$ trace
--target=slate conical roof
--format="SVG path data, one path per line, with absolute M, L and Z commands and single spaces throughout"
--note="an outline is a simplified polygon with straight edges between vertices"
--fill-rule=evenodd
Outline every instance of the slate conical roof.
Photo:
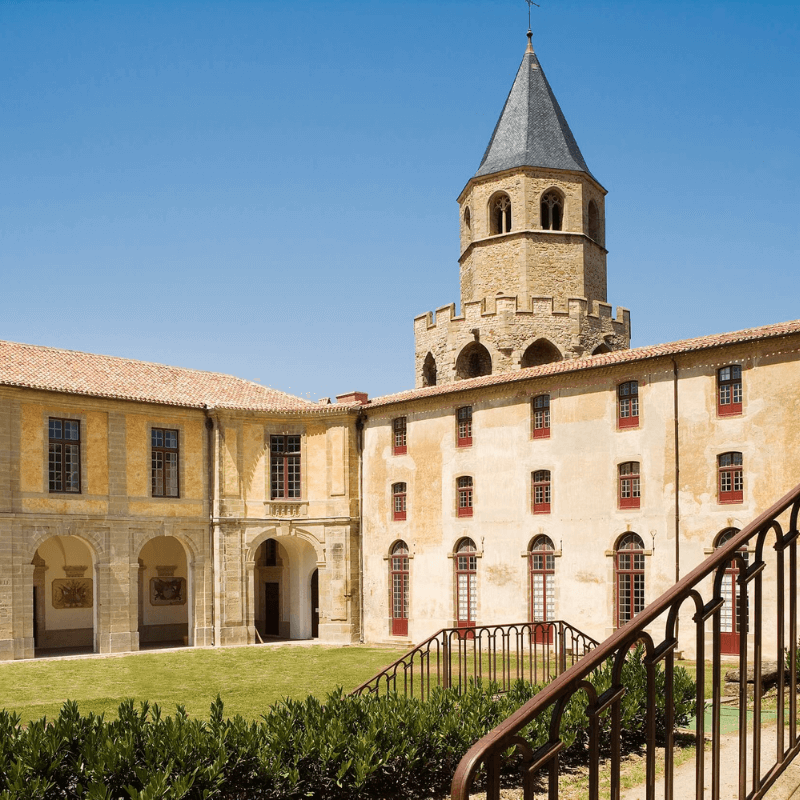
M 541 167 L 585 172 L 591 175 L 573 135 L 533 50 L 529 43 L 511 90 L 475 177 L 524 166 Z

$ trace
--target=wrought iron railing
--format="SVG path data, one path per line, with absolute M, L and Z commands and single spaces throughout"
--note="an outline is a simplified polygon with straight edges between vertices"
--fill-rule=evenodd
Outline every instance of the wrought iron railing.
M 704 687 L 706 672 L 706 625 L 711 619 L 711 799 L 721 800 L 721 614 L 725 599 L 721 590 L 726 570 L 733 561 L 738 569 L 739 602 L 736 610 L 739 649 L 738 716 L 738 764 L 726 763 L 726 772 L 737 768 L 739 800 L 762 797 L 800 749 L 797 728 L 797 550 L 800 485 L 736 535 L 678 583 L 474 745 L 459 764 L 452 783 L 452 800 L 467 800 L 478 773 L 486 783 L 486 800 L 499 800 L 503 755 L 512 749 L 523 766 L 515 781 L 522 784 L 524 800 L 532 800 L 536 791 L 551 800 L 559 798 L 560 751 L 564 750 L 559 728 L 567 703 L 578 691 L 586 694 L 589 737 L 588 748 L 582 755 L 588 765 L 588 798 L 597 800 L 599 791 L 600 733 L 599 714 L 611 713 L 611 739 L 602 744 L 610 748 L 610 799 L 620 798 L 621 735 L 621 700 L 626 690 L 620 680 L 622 667 L 635 641 L 645 644 L 647 676 L 646 738 L 646 799 L 654 800 L 656 787 L 656 665 L 663 662 L 665 675 L 664 800 L 675 800 L 673 678 L 679 614 L 685 601 L 692 604 L 696 655 L 696 750 L 693 798 L 705 798 L 705 743 Z M 778 664 L 776 706 L 777 728 L 774 755 L 762 757 L 762 702 L 764 691 L 761 679 L 765 609 L 771 617 L 774 657 Z M 536 718 L 551 711 L 548 741 L 535 749 L 520 733 Z M 612 686 L 599 695 L 589 680 L 593 671 L 610 660 L 613 665 Z M 748 710 L 748 660 L 753 662 L 753 698 Z M 664 636 L 659 640 L 646 629 L 664 624 Z M 740 550 L 746 546 L 754 556 L 751 565 Z M 768 585 L 768 602 L 764 598 L 765 576 L 775 581 Z M 775 549 L 774 557 L 764 549 L 769 545 Z
M 507 691 L 516 679 L 521 679 L 536 683 L 551 681 L 575 663 L 599 643 L 564 621 L 551 621 L 441 629 L 356 689 L 351 694 L 397 692 L 426 699 L 434 687 L 463 689 L 472 678 L 495 682 L 501 692 Z

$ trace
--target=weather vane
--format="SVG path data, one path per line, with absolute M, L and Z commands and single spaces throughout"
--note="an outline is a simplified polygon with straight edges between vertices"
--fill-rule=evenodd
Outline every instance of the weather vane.
M 534 6 L 540 7 L 540 5 L 532 0 L 525 0 L 528 6 L 529 28 L 530 31 L 531 29 L 531 6 L 536 5 Z

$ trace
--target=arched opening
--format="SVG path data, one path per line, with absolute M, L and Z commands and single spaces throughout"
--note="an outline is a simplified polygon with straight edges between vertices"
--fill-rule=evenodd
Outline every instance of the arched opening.
M 610 347 L 605 343 L 601 343 L 592 351 L 592 355 L 599 355 L 606 354 L 612 352 Z
M 428 352 L 424 361 L 422 373 L 422 386 L 435 386 L 437 381 L 437 371 L 436 362 L 431 352 Z
M 495 235 L 510 232 L 512 227 L 512 208 L 509 196 L 503 191 L 492 196 L 489 205 L 490 227 L 490 234 Z
M 550 189 L 542 196 L 540 205 L 541 219 L 541 226 L 543 230 L 548 230 L 559 231 L 563 229 L 563 222 L 564 202 L 562 194 L 554 189 Z
M 631 620 L 644 609 L 645 601 L 644 545 L 642 539 L 635 533 L 626 533 L 618 542 L 616 548 L 615 566 L 616 578 L 616 624 L 619 628 Z
M 409 552 L 407 544 L 402 540 L 395 543 L 390 550 L 390 580 L 391 634 L 397 636 L 408 636 L 409 600 Z
M 546 339 L 541 338 L 529 346 L 525 351 L 521 360 L 521 368 L 532 367 L 555 362 L 562 360 L 562 355 L 556 346 Z
M 739 574 L 739 567 L 737 561 L 731 560 L 726 567 L 721 586 L 721 594 L 724 602 L 720 612 L 720 647 L 722 653 L 730 655 L 740 655 L 740 625 L 739 618 L 741 607 L 741 588 L 738 582 Z M 728 543 L 740 530 L 735 528 L 728 528 L 719 534 L 715 543 L 715 548 L 719 548 Z M 746 545 L 738 550 L 747 566 L 748 556 Z
M 95 651 L 96 591 L 94 576 L 95 561 L 91 548 L 77 536 L 53 536 L 44 541 L 35 552 L 33 559 L 33 626 L 35 655 L 42 656 L 86 653 Z
M 597 205 L 594 200 L 590 200 L 588 205 L 587 218 L 588 236 L 596 242 L 601 244 L 601 232 L 600 217 Z
M 138 604 L 138 628 L 140 649 L 181 646 L 193 644 L 191 619 L 192 609 L 190 597 L 191 587 L 186 550 L 179 540 L 171 536 L 158 536 L 146 542 L 139 553 Z
M 474 541 L 469 538 L 463 538 L 456 545 L 454 556 L 456 587 L 456 607 L 457 627 L 475 627 L 477 616 L 477 553 Z
M 259 544 L 255 552 L 254 583 L 254 625 L 262 640 L 287 639 L 309 639 L 318 637 L 320 612 L 319 583 L 316 552 L 311 544 L 296 536 L 268 538 Z
M 555 619 L 555 549 L 552 541 L 547 535 L 539 535 L 533 539 L 529 546 L 530 606 L 530 617 L 532 622 L 549 622 Z M 552 627 L 534 629 L 534 641 L 551 644 L 553 640 Z
M 471 214 L 469 206 L 467 206 L 464 211 L 463 220 L 464 218 L 464 224 L 465 228 L 468 233 L 471 231 Z
M 492 363 L 490 354 L 486 347 L 478 342 L 471 342 L 463 348 L 458 357 L 456 363 L 456 380 L 462 380 L 491 374 L 492 370 Z

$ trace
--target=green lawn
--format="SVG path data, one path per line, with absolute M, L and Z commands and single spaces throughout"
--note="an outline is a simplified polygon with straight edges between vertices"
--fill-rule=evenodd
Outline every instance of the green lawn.
M 55 715 L 66 699 L 78 701 L 81 711 L 104 712 L 107 717 L 115 717 L 120 700 L 127 697 L 159 704 L 166 713 L 173 713 L 177 704 L 183 704 L 190 715 L 204 717 L 217 694 L 223 698 L 227 715 L 240 714 L 249 718 L 258 718 L 272 704 L 285 697 L 301 698 L 309 694 L 322 696 L 340 685 L 350 691 L 401 655 L 404 651 L 358 646 L 340 647 L 253 646 L 219 649 L 188 649 L 176 652 L 153 652 L 114 657 L 0 663 L 0 706 L 19 713 L 24 721 Z

